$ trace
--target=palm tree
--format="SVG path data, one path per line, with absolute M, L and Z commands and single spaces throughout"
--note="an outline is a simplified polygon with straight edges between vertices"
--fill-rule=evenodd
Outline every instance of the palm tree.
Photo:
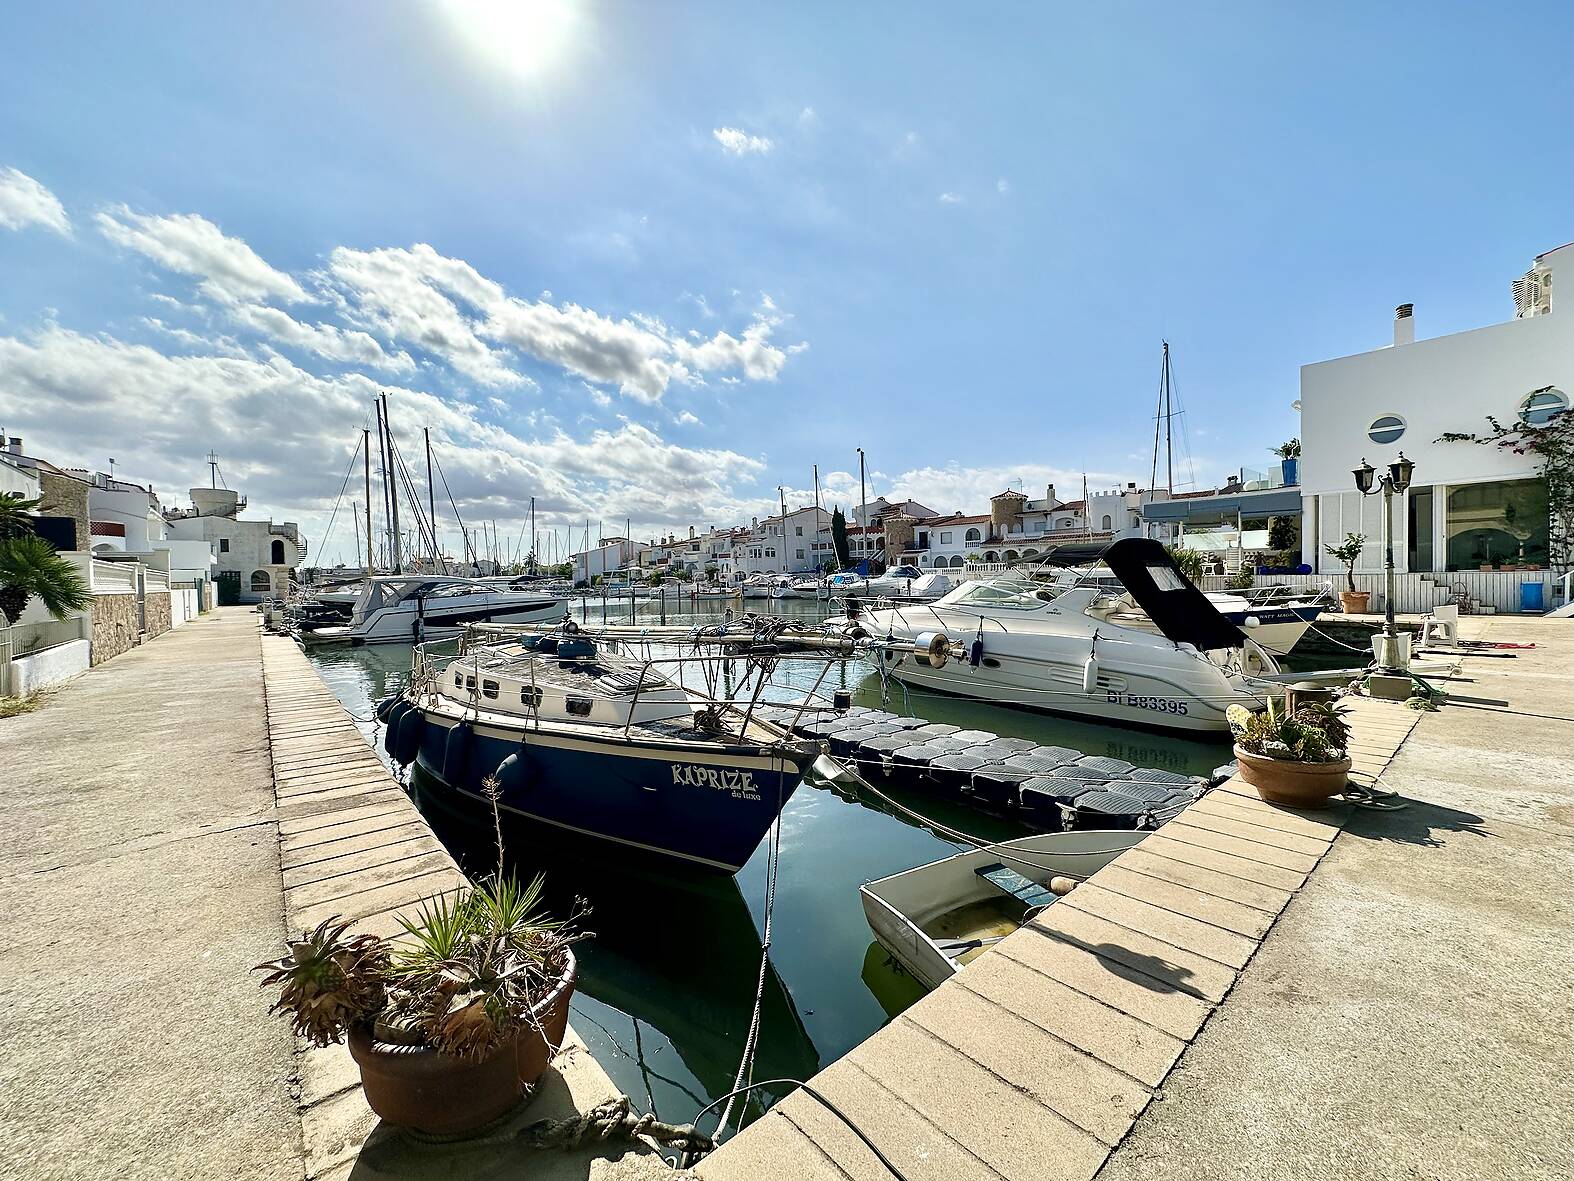
M 71 613 L 86 610 L 92 604 L 92 595 L 89 588 L 73 565 L 62 557 L 45 540 L 30 534 L 0 538 L 0 610 L 9 625 L 14 625 L 32 596 L 38 595 L 48 613 L 62 621 Z
M 28 499 L 16 493 L 0 492 L 0 538 L 6 538 L 29 534 L 34 531 L 29 513 L 38 507 L 41 502 L 37 499 Z

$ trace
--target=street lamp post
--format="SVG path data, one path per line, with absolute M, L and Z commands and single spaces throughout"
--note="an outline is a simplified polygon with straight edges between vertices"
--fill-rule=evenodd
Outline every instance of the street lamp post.
M 1383 498 L 1382 538 L 1384 549 L 1385 592 L 1383 641 L 1377 662 L 1381 670 L 1387 672 L 1404 672 L 1397 665 L 1397 634 L 1395 620 L 1395 568 L 1393 548 L 1392 497 L 1396 494 L 1403 494 L 1411 484 L 1415 465 L 1401 452 L 1385 473 L 1378 473 L 1363 457 L 1361 466 L 1352 470 L 1357 490 L 1362 496 L 1381 494 Z

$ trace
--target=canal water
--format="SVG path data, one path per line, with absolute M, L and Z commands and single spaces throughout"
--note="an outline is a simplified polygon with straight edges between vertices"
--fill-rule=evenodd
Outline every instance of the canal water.
M 572 1023 L 622 1090 L 662 1119 L 683 1124 L 732 1086 L 758 990 L 766 872 L 766 843 L 734 880 L 631 864 L 616 848 L 507 824 L 504 835 L 506 865 L 521 879 L 545 873 L 550 906 L 561 914 L 583 899 L 593 937 L 579 946 L 580 976 Z M 755 1079 L 803 1079 L 842 1055 L 923 994 L 920 986 L 889 962 L 864 921 L 857 888 L 864 882 L 949 855 L 963 848 L 871 796 L 810 779 L 794 794 L 782 816 L 781 853 Z M 893 681 L 891 702 L 881 703 L 879 679 L 868 662 L 850 661 L 829 673 L 821 689 L 849 688 L 856 704 L 888 708 L 942 722 L 1184 773 L 1205 774 L 1229 759 L 1229 745 L 1122 729 L 930 694 L 905 694 Z M 370 719 L 375 700 L 402 689 L 411 668 L 409 645 L 307 650 L 325 683 L 358 719 Z M 456 814 L 416 775 L 411 794 L 466 871 L 480 877 L 495 871 L 496 854 L 490 815 Z M 890 793 L 917 812 L 980 839 L 1000 840 L 1027 832 L 1017 824 L 921 794 Z M 783 700 L 809 689 L 822 670 L 817 662 L 784 660 L 772 681 Z M 726 604 L 667 600 L 668 624 L 715 622 Z M 789 599 L 768 604 L 773 613 L 825 617 L 824 604 Z M 1302 668 L 1350 664 L 1350 653 L 1335 646 L 1298 660 Z M 574 603 L 574 618 L 601 623 L 603 602 L 594 598 Z M 635 602 L 635 620 L 658 623 L 658 604 Z M 606 606 L 608 622 L 630 622 L 627 601 Z M 790 1088 L 768 1088 L 750 1114 L 768 1106 Z M 360 725 L 381 756 L 380 728 L 368 720 Z

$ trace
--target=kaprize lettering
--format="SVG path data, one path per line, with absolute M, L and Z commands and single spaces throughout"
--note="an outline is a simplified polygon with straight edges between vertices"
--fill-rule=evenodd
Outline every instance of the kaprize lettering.
M 738 769 L 676 764 L 672 768 L 674 785 L 707 787 L 734 793 L 751 790 L 753 786 L 752 777 L 748 771 Z

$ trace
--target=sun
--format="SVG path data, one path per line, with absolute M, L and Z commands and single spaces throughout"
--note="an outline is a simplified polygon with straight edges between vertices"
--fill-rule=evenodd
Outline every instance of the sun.
M 580 15 L 580 4 L 575 0 L 442 0 L 442 7 L 449 21 L 471 48 L 510 72 L 521 77 L 535 77 L 561 59 L 570 42 Z

